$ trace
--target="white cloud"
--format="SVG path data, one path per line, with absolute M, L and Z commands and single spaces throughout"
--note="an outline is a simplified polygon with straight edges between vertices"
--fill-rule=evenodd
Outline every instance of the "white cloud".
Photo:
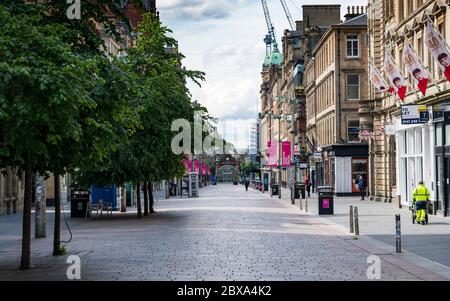
M 174 30 L 174 37 L 179 41 L 180 51 L 187 56 L 183 63 L 189 69 L 205 71 L 207 81 L 199 88 L 192 84 L 188 84 L 194 98 L 207 107 L 210 113 L 217 118 L 234 119 L 238 127 L 243 124 L 241 120 L 256 119 L 258 111 L 259 92 L 261 81 L 260 73 L 265 54 L 265 46 L 263 39 L 267 32 L 266 24 L 260 0 L 159 0 L 158 5 L 163 23 Z M 283 32 L 289 26 L 279 0 L 268 0 L 269 8 L 279 41 Z M 346 5 L 356 5 L 355 1 L 345 0 L 306 0 L 301 2 L 297 0 L 287 0 L 294 19 L 300 19 L 301 15 L 299 8 L 304 4 L 342 4 L 342 12 L 346 12 Z M 244 147 L 245 139 L 239 139 L 237 147 Z M 359 0 L 361 6 L 367 2 Z
M 185 20 L 194 20 L 198 21 L 209 18 L 214 19 L 220 19 L 228 17 L 231 11 L 237 9 L 240 3 L 246 1 L 226 0 L 165 0 L 158 4 L 158 9 L 163 13 L 165 13 L 167 18 L 182 18 Z

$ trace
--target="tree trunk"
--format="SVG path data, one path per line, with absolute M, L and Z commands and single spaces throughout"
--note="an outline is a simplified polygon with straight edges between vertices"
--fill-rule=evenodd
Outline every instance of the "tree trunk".
M 138 182 L 136 186 L 137 202 L 137 214 L 138 218 L 141 218 L 142 216 L 141 199 L 140 190 L 140 183 Z
M 125 212 L 127 211 L 126 206 L 126 190 L 124 186 L 122 186 L 121 189 L 121 212 Z
M 149 191 L 150 207 L 150 213 L 155 213 L 154 206 L 154 202 L 153 187 L 153 183 L 151 182 L 150 181 L 148 187 Z
M 149 214 L 149 203 L 148 186 L 148 182 L 144 182 L 144 216 L 148 216 Z
M 61 192 L 60 177 L 58 174 L 54 174 L 54 178 L 55 208 L 54 234 L 53 249 L 53 255 L 57 256 L 58 255 L 62 255 L 60 245 L 60 237 L 61 209 Z
M 25 188 L 24 195 L 23 218 L 23 222 L 22 243 L 22 247 L 21 262 L 20 269 L 30 269 L 30 250 L 31 228 L 31 214 L 32 192 L 32 168 L 27 168 L 25 175 Z

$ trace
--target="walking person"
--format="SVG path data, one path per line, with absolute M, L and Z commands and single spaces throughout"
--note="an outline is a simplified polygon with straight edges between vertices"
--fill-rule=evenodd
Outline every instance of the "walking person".
M 358 186 L 361 193 L 361 200 L 364 200 L 364 198 L 366 194 L 366 182 L 362 175 L 359 176 Z
M 425 225 L 426 221 L 426 214 L 427 204 L 430 198 L 430 192 L 425 186 L 423 181 L 420 181 L 418 187 L 414 189 L 412 197 L 413 197 L 413 204 L 415 204 L 416 214 L 416 222 L 419 224 Z
M 248 178 L 245 178 L 244 182 L 246 191 L 248 191 L 249 183 L 249 182 Z
M 305 176 L 304 183 L 306 188 L 307 194 L 308 192 L 308 197 L 312 196 L 310 195 L 311 191 L 311 184 L 310 180 L 308 176 Z

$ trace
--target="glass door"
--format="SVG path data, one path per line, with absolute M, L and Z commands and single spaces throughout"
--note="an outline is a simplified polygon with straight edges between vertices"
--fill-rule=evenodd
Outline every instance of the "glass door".
M 352 159 L 352 192 L 354 193 L 358 193 L 359 191 L 359 177 L 362 176 L 365 181 L 366 185 L 367 188 L 368 186 L 368 159 Z
M 406 175 L 407 191 L 407 197 L 406 202 L 411 205 L 412 199 L 412 193 L 417 186 L 416 179 L 415 174 L 416 176 L 416 169 L 415 158 L 408 158 L 407 160 L 408 164 L 408 167 Z

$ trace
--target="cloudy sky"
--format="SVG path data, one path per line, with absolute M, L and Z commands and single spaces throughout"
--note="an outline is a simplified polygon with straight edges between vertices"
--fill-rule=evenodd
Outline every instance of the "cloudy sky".
M 257 117 L 261 67 L 265 54 L 265 45 L 263 39 L 267 32 L 267 28 L 260 0 L 157 0 L 157 5 L 163 23 L 174 31 L 173 35 L 179 42 L 180 51 L 187 57 L 182 63 L 188 68 L 206 72 L 206 82 L 199 88 L 192 84 L 189 85 L 194 98 L 207 107 L 211 114 L 227 124 L 225 137 L 238 147 L 246 147 L 248 143 L 249 125 Z M 361 0 L 286 0 L 294 20 L 302 19 L 301 6 L 305 4 L 342 4 L 342 14 L 344 14 L 348 5 L 366 5 L 367 1 Z M 280 41 L 284 29 L 290 28 L 279 0 L 267 0 L 272 19 L 277 33 L 277 37 Z

